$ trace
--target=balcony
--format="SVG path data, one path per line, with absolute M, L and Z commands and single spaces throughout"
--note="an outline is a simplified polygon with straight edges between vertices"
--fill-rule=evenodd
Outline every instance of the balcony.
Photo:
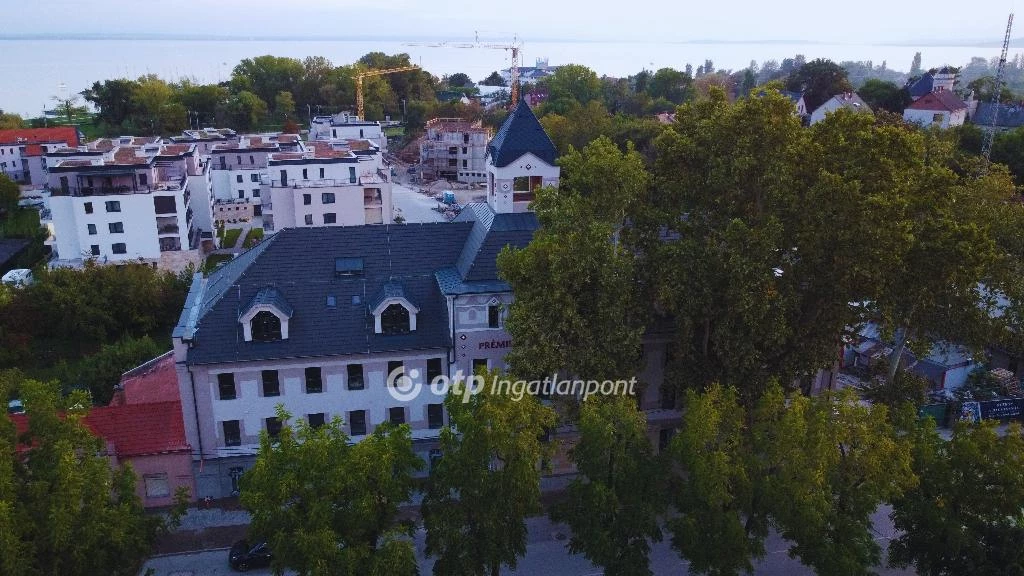
M 365 189 L 363 198 L 364 208 L 376 208 L 378 209 L 382 207 L 382 202 L 381 191 L 378 189 Z
M 291 188 L 295 189 L 312 188 L 322 188 L 348 186 L 357 184 L 358 179 L 327 179 L 305 180 L 287 180 L 283 182 L 278 179 L 271 179 L 268 184 L 273 188 Z
M 156 219 L 158 235 L 162 236 L 167 235 L 178 235 L 180 230 L 177 217 L 175 215 L 170 217 L 159 217 Z

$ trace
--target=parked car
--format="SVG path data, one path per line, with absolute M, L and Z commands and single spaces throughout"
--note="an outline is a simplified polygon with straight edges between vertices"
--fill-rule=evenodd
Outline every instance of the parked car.
M 245 540 L 241 540 L 232 545 L 229 555 L 229 564 L 232 569 L 237 571 L 244 572 L 251 568 L 266 567 L 270 565 L 273 556 L 266 542 L 260 542 L 255 544 L 251 544 Z

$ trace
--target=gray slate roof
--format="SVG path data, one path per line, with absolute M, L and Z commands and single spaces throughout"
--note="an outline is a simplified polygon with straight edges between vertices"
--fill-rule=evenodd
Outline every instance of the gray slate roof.
M 256 295 L 244 309 L 240 311 L 239 317 L 244 316 L 255 307 L 262 305 L 268 305 L 274 307 L 287 317 L 293 316 L 293 309 L 281 293 L 274 286 L 266 286 L 258 291 Z
M 546 163 L 553 165 L 557 154 L 557 150 L 525 100 L 520 99 L 519 103 L 503 124 L 488 146 L 487 153 L 496 167 L 505 167 L 527 153 L 532 153 Z
M 1024 126 L 1024 105 L 1016 103 L 1014 104 L 998 104 L 997 126 L 1007 128 L 1015 128 Z M 989 102 L 978 104 L 977 110 L 972 120 L 974 124 L 984 127 L 991 126 L 992 114 L 996 110 L 996 106 Z
M 205 278 L 197 274 L 174 336 L 192 341 L 187 362 L 194 364 L 358 354 L 444 348 L 450 344 L 446 304 L 442 288 L 466 289 L 468 294 L 485 287 L 494 292 L 508 291 L 508 285 L 497 278 L 494 260 L 506 243 L 523 246 L 532 238 L 533 229 L 523 229 L 537 220 L 520 214 L 494 215 L 486 205 L 469 205 L 455 222 L 443 223 L 283 229 Z M 290 308 L 289 339 L 273 342 L 245 342 L 238 319 L 243 309 L 267 297 Z M 373 303 L 398 293 L 419 308 L 416 330 L 406 334 L 390 335 L 374 334 Z M 363 258 L 363 274 L 339 276 L 335 272 L 336 258 Z M 457 262 L 466 258 L 471 278 L 458 274 Z M 328 304 L 328 297 L 334 297 L 334 305 Z

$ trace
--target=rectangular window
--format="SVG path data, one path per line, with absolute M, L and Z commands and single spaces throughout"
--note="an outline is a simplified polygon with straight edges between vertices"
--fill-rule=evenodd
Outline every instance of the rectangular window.
M 390 375 L 396 371 L 400 371 L 396 377 L 395 380 L 399 377 L 404 375 L 404 365 L 402 361 L 389 361 L 387 364 L 387 373 L 385 376 L 386 379 L 390 379 Z M 392 379 L 388 381 L 393 383 Z
M 307 394 L 322 393 L 323 389 L 322 376 L 322 369 L 319 367 L 307 367 L 305 370 L 306 392 Z
M 85 202 L 83 206 L 86 214 L 92 214 L 93 212 L 93 203 L 91 202 Z
M 241 442 L 240 424 L 240 420 L 223 421 L 223 429 L 225 446 L 231 447 L 234 446 L 240 446 Z
M 97 228 L 95 224 L 87 224 L 88 234 L 91 235 L 95 235 L 99 232 L 97 232 Z
M 113 243 L 112 246 L 112 254 L 126 254 L 127 250 L 126 249 L 126 243 Z
M 442 375 L 442 358 L 432 358 L 427 360 L 426 373 L 426 383 L 430 383 L 434 381 L 434 379 Z
M 335 203 L 335 194 L 333 193 L 326 192 L 322 194 L 322 204 L 331 204 Z
M 456 158 L 452 158 L 448 160 L 448 166 L 451 167 L 457 167 L 458 163 L 458 161 Z
M 462 153 L 465 154 L 469 153 L 468 152 L 468 148 L 467 147 L 463 147 L 462 149 Z
M 254 189 L 252 189 L 252 197 L 257 198 L 261 197 L 260 196 L 260 189 L 256 188 Z
M 243 164 L 242 163 L 242 157 L 239 155 L 237 155 L 236 158 L 236 163 L 239 165 Z
M 310 227 L 313 223 L 313 218 L 312 214 L 306 214 L 304 217 L 304 221 L 305 225 L 310 225 Z
M 238 198 L 240 199 L 244 199 L 245 195 L 244 190 L 238 190 Z
M 257 173 L 252 173 L 251 175 L 250 173 L 250 178 L 251 182 L 258 182 L 260 181 L 259 174 Z
M 302 176 L 304 180 L 307 179 L 308 179 L 308 170 L 305 168 L 303 168 L 302 171 Z
M 90 248 L 91 254 L 94 256 L 99 256 L 100 254 L 100 249 L 99 245 L 91 245 Z
M 255 156 L 251 155 L 249 157 L 250 164 L 255 164 L 254 157 Z
M 325 176 L 325 170 L 322 166 L 320 169 L 319 167 L 319 178 L 323 179 Z
M 428 427 L 431 429 L 437 429 L 443 427 L 444 423 L 443 410 L 443 404 L 429 404 L 427 407 Z
M 315 413 L 313 414 L 308 414 L 307 419 L 309 426 L 313 428 L 318 428 L 324 425 L 325 421 L 325 413 Z
M 276 438 L 279 436 L 282 426 L 282 424 L 278 417 L 269 417 L 265 419 L 265 423 L 267 434 L 272 438 Z
M 350 436 L 360 436 L 366 434 L 366 413 L 363 409 L 349 412 L 349 418 Z
M 355 183 L 356 181 L 356 171 L 355 167 L 349 167 L 349 182 L 351 183 Z
M 119 201 L 106 201 L 105 206 L 106 212 L 110 213 L 113 212 L 121 212 L 121 207 Z
M 219 396 L 219 400 L 232 400 L 236 398 L 236 387 L 233 373 L 222 373 L 217 375 L 218 382 Z
M 311 194 L 303 194 L 303 205 L 311 205 Z
M 144 479 L 146 494 L 146 498 L 157 498 L 170 496 L 170 492 L 167 474 L 155 474 L 153 475 L 145 475 Z
M 389 409 L 389 420 L 392 424 L 396 425 L 400 425 L 405 423 L 405 407 L 393 407 Z
M 363 390 L 365 385 L 364 380 L 363 364 L 349 364 L 347 367 L 347 388 L 350 390 Z
M 147 174 L 138 174 L 139 178 L 139 184 L 142 186 L 147 186 L 148 184 L 148 178 Z
M 524 177 L 515 177 L 513 180 L 513 192 L 530 192 L 529 183 L 529 177 L 522 176 Z
M 500 320 L 500 305 L 488 305 L 488 324 L 489 328 L 498 328 Z
M 110 233 L 124 233 L 124 227 L 122 222 L 113 222 L 108 224 L 108 229 Z
M 279 372 L 275 370 L 263 370 L 261 373 L 263 392 L 263 396 L 268 397 L 279 396 L 280 394 Z
M 242 183 L 243 181 L 243 175 L 239 174 L 237 175 L 236 176 L 236 182 L 238 183 Z
M 468 166 L 468 161 L 464 159 L 462 161 L 462 168 L 467 168 Z
M 487 371 L 488 365 L 488 359 L 473 359 L 472 364 L 473 373 L 476 374 L 481 370 Z
M 323 220 L 324 224 L 336 224 L 336 213 L 325 213 L 323 216 Z

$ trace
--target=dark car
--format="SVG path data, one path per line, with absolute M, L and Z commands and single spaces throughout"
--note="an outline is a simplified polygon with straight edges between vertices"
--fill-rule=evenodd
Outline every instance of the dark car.
M 270 565 L 272 558 L 272 554 L 265 541 L 253 544 L 243 540 L 237 542 L 231 547 L 229 557 L 229 564 L 232 569 L 244 572 L 251 568 L 266 567 Z

